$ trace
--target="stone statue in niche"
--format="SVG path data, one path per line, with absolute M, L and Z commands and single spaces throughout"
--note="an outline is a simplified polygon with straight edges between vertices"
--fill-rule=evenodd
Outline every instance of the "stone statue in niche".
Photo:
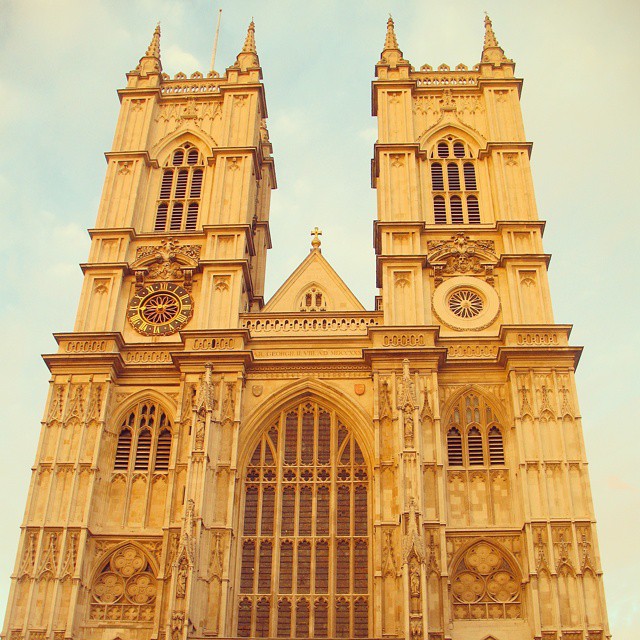
M 177 571 L 176 592 L 176 598 L 184 598 L 186 594 L 186 590 L 188 571 L 188 562 L 185 556 L 180 561 Z
M 413 556 L 410 561 L 409 566 L 409 583 L 410 587 L 411 609 L 412 612 L 420 612 L 421 583 L 420 585 L 420 564 L 417 558 Z

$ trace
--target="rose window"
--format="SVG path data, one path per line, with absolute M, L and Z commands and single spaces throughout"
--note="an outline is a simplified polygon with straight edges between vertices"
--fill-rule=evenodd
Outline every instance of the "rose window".
M 489 543 L 479 542 L 470 548 L 459 561 L 453 573 L 452 582 L 453 610 L 455 619 L 509 619 L 521 617 L 521 584 L 516 571 L 509 563 L 503 553 Z
M 95 580 L 91 592 L 90 616 L 92 620 L 112 622 L 125 621 L 136 621 L 149 622 L 153 620 L 157 587 L 157 583 L 150 564 L 142 552 L 134 545 L 128 545 L 116 551 L 105 564 Z
M 448 305 L 450 310 L 457 316 L 461 318 L 473 318 L 479 315 L 482 311 L 484 306 L 483 301 L 479 294 L 472 290 L 468 289 L 457 289 L 448 297 Z

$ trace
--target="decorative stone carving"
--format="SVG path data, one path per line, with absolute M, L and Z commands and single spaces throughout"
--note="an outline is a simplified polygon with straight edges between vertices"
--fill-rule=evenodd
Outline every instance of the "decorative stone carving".
M 595 574 L 595 568 L 591 550 L 592 550 L 592 544 L 590 538 L 590 528 L 587 526 L 583 527 L 579 527 L 577 531 L 578 537 L 578 546 L 580 550 L 580 568 L 582 572 L 589 571 Z
M 414 383 L 411 377 L 409 367 L 409 360 L 405 358 L 403 361 L 403 375 L 399 385 L 397 403 L 398 407 L 402 413 L 403 418 L 404 436 L 404 444 L 406 448 L 413 448 L 414 444 L 414 412 L 416 405 Z
M 88 402 L 87 419 L 89 421 L 94 420 L 98 420 L 100 416 L 103 398 L 104 385 L 100 384 L 91 384 L 90 393 Z
M 79 384 L 77 385 L 71 385 L 69 396 L 70 398 L 66 408 L 64 421 L 65 423 L 74 418 L 82 422 L 84 415 L 84 385 Z
M 427 546 L 427 553 L 426 568 L 428 574 L 433 573 L 440 575 L 439 548 L 434 532 L 430 532 L 429 537 L 429 542 Z
M 212 371 L 213 367 L 212 363 L 205 363 L 205 371 L 198 386 L 194 389 L 195 401 L 193 404 L 193 409 L 195 413 L 195 450 L 202 450 L 204 446 L 207 413 L 213 412 L 217 407 L 217 383 L 212 382 Z
M 536 570 L 539 572 L 544 570 L 549 571 L 549 566 L 547 557 L 546 544 L 543 538 L 543 534 L 541 530 L 538 530 L 534 543 Z
M 213 549 L 211 555 L 211 560 L 209 569 L 210 575 L 210 579 L 216 579 L 221 582 L 223 575 L 223 561 L 222 538 L 221 532 L 215 531 L 213 539 Z
M 54 384 L 54 388 L 52 394 L 52 398 L 49 412 L 47 418 L 47 423 L 60 422 L 62 418 L 62 412 L 64 401 L 64 396 L 65 386 L 60 384 Z
M 190 291 L 193 272 L 197 268 L 201 249 L 200 245 L 180 245 L 176 239 L 172 237 L 162 239 L 160 245 L 146 245 L 138 247 L 136 251 L 136 260 L 131 266 L 136 276 L 136 283 L 137 291 L 140 292 L 144 286 L 145 280 L 183 281 L 185 290 Z
M 416 557 L 419 563 L 424 562 L 425 556 L 425 547 L 423 539 L 418 530 L 418 519 L 415 504 L 415 500 L 411 499 L 410 507 L 407 522 L 407 529 L 403 543 L 403 548 L 404 562 L 408 563 L 412 554 Z
M 571 401 L 571 393 L 568 387 L 568 381 L 567 376 L 562 376 L 559 381 L 560 386 L 558 390 L 561 398 L 561 405 L 560 412 L 561 416 L 568 416 L 573 418 L 574 413 Z
M 78 540 L 79 534 L 76 532 L 70 532 L 67 538 L 67 542 L 65 554 L 62 564 L 60 575 L 61 580 L 73 577 L 75 570 L 78 547 Z
M 387 529 L 384 533 L 384 538 L 382 554 L 382 573 L 383 577 L 395 577 L 397 574 L 397 569 L 394 546 L 393 545 L 393 532 Z
M 493 270 L 487 271 L 487 267 L 495 265 L 497 258 L 495 251 L 495 242 L 487 240 L 471 240 L 465 233 L 461 232 L 451 236 L 450 240 L 434 240 L 427 243 L 429 263 L 436 268 L 436 285 L 441 283 L 444 275 L 469 274 L 484 276 L 489 284 L 493 284 Z
M 180 599 L 185 597 L 186 591 L 189 568 L 189 563 L 185 553 L 180 558 L 176 573 L 176 598 Z
M 520 410 L 521 418 L 528 414 L 533 418 L 533 409 L 531 405 L 529 397 L 530 395 L 530 390 L 527 384 L 528 379 L 526 375 L 522 375 L 517 378 L 518 382 L 518 390 L 520 405 Z
M 201 378 L 199 385 L 196 388 L 196 398 L 193 409 L 197 412 L 206 411 L 213 411 L 217 408 L 216 394 L 217 384 L 212 381 L 212 374 L 213 366 L 211 362 L 205 363 L 205 371 Z
M 26 542 L 20 567 L 18 574 L 19 578 L 31 576 L 35 566 L 35 560 L 37 548 L 37 541 L 38 537 L 36 532 L 32 531 L 28 533 L 28 538 Z
M 182 630 L 184 626 L 185 618 L 185 613 L 182 611 L 173 611 L 171 615 L 171 640 L 181 640 L 182 636 Z
M 58 533 L 50 532 L 47 537 L 46 547 L 40 559 L 38 570 L 36 576 L 39 579 L 53 579 L 56 574 L 57 569 L 58 557 L 57 545 L 58 541 Z
M 117 623 L 121 621 L 145 623 L 149 624 L 153 621 L 157 594 L 157 582 L 147 558 L 137 546 L 129 544 L 117 549 L 104 564 L 91 588 L 90 620 Z
M 379 398 L 379 419 L 382 420 L 386 419 L 390 420 L 392 416 L 391 398 L 389 385 L 389 381 L 386 379 L 382 379 L 380 383 Z
M 433 420 L 434 416 L 430 401 L 429 384 L 427 379 L 424 380 L 423 395 L 422 408 L 420 414 L 420 418 L 422 422 L 429 420 Z
M 194 559 L 195 545 L 194 535 L 195 527 L 194 517 L 195 505 L 193 499 L 188 499 L 186 504 L 178 551 L 180 553 L 184 551 L 186 552 L 189 560 L 192 563 Z
M 235 384 L 231 382 L 225 382 L 225 393 L 221 409 L 221 422 L 227 421 L 232 422 L 235 417 Z
M 412 620 L 410 623 L 410 636 L 411 640 L 422 640 L 423 636 L 423 624 L 421 619 L 417 620 Z
M 169 540 L 169 550 L 167 556 L 167 567 L 172 567 L 177 557 L 179 548 L 180 540 L 180 533 L 176 532 L 171 532 Z
M 451 586 L 454 619 L 508 619 L 521 617 L 521 586 L 518 572 L 509 562 L 501 550 L 487 542 L 480 541 L 468 549 L 458 560 L 452 572 Z
M 563 527 L 554 527 L 554 545 L 556 560 L 556 569 L 558 573 L 565 572 L 574 573 L 574 567 L 571 558 L 571 544 L 568 540 L 569 536 L 569 530 Z

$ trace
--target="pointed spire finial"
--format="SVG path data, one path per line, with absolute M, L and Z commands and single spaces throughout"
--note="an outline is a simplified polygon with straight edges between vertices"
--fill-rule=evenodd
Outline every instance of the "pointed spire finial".
M 247 34 L 243 48 L 243 53 L 257 53 L 256 45 L 255 40 L 255 24 L 252 16 L 250 24 L 248 28 Z
M 494 31 L 493 32 L 492 22 L 487 12 L 485 12 L 485 17 L 484 21 L 485 29 L 484 48 L 493 47 L 499 47 Z
M 387 22 L 387 27 L 384 46 L 379 64 L 386 64 L 392 67 L 396 67 L 398 63 L 406 63 L 407 61 L 403 59 L 403 54 L 399 47 L 396 35 L 394 22 L 390 13 Z
M 158 22 L 155 29 L 153 34 L 152 39 L 147 49 L 145 56 L 150 57 L 160 58 L 160 39 L 161 35 L 160 22 Z
M 160 74 L 162 71 L 160 56 L 160 36 L 161 38 L 160 22 L 158 22 L 155 28 L 152 38 L 144 56 L 140 59 L 139 63 L 135 70 L 140 73 L 145 77 L 149 74 Z
M 490 62 L 496 64 L 503 62 L 509 62 L 505 55 L 504 51 L 499 45 L 493 29 L 492 22 L 487 12 L 485 12 L 484 24 L 485 30 L 484 42 L 482 56 L 482 62 Z
M 255 24 L 252 17 L 252 19 L 248 28 L 246 38 L 242 49 L 237 57 L 235 67 L 245 71 L 248 69 L 258 67 L 260 66 L 255 39 Z
M 387 22 L 387 29 L 384 47 L 385 50 L 399 49 L 397 38 L 395 32 L 395 27 L 393 19 L 390 13 Z

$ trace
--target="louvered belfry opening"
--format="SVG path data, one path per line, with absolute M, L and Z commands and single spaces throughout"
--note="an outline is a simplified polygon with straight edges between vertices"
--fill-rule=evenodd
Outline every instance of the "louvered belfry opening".
M 466 144 L 458 140 L 453 142 L 453 136 L 448 136 L 445 140 L 441 140 L 430 157 L 431 189 L 433 193 L 434 224 L 481 224 L 476 174 L 475 159 L 471 150 Z
M 204 171 L 204 160 L 198 150 L 189 143 L 185 144 L 174 151 L 166 167 L 163 171 L 154 227 L 154 231 L 158 232 L 175 231 L 195 231 L 197 226 Z
M 154 472 L 168 472 L 172 442 L 171 424 L 165 412 L 157 403 L 150 401 L 142 401 L 129 411 L 122 422 L 117 442 L 114 465 L 114 472 L 130 471 L 141 472 L 149 472 L 152 468 Z
M 272 637 L 291 638 L 365 638 L 369 635 L 369 475 L 362 451 L 350 429 L 331 411 L 314 402 L 306 401 L 284 412 L 263 436 L 253 452 L 245 477 L 240 554 L 240 579 L 237 609 L 237 636 L 250 638 Z
M 504 442 L 502 429 L 492 408 L 480 394 L 469 392 L 460 397 L 452 409 L 448 422 L 447 431 L 447 455 L 449 467 L 474 467 L 505 466 Z

